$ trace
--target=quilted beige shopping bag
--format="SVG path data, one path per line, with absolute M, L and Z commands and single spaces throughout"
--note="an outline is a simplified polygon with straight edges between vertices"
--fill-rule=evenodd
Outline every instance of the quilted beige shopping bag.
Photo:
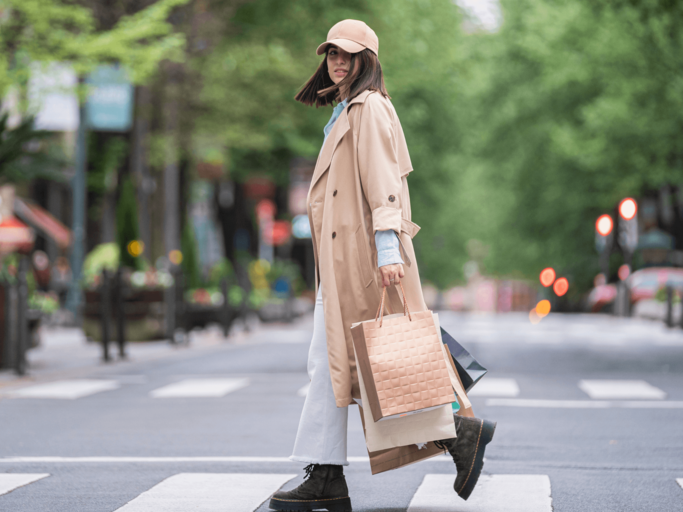
M 403 295 L 404 314 L 384 317 L 384 302 L 387 289 L 383 289 L 379 308 L 375 319 L 355 324 L 351 329 L 358 367 L 366 388 L 370 408 L 374 421 L 426 411 L 456 401 L 441 342 L 431 310 L 410 313 L 402 284 L 401 291 Z

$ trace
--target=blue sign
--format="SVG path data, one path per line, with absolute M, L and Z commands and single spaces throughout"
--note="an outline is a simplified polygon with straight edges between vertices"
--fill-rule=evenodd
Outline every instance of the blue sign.
M 86 110 L 86 117 L 88 128 L 101 131 L 127 132 L 132 126 L 134 89 L 124 69 L 118 66 L 110 65 L 103 65 L 98 67 L 87 77 L 86 82 L 90 87 Z

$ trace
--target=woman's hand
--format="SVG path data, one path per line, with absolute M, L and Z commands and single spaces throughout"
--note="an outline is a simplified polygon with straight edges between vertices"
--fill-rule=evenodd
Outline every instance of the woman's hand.
M 382 276 L 383 284 L 386 288 L 392 284 L 397 284 L 401 281 L 399 280 L 405 276 L 402 264 L 389 264 L 391 265 L 386 265 L 379 268 L 380 272 Z

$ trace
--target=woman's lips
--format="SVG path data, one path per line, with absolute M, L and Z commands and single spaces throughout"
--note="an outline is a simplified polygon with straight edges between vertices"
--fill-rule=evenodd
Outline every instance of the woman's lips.
M 340 75 L 348 74 L 347 73 L 347 71 L 345 70 L 335 70 L 335 74 Z

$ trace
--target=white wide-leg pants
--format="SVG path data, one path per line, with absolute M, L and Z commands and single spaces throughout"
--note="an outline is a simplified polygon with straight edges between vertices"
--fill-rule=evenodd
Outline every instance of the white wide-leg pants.
M 304 405 L 292 454 L 289 460 L 305 463 L 348 465 L 347 452 L 348 407 L 337 408 L 329 368 L 327 344 L 321 286 L 320 285 L 314 311 L 314 329 L 309 353 L 307 370 L 311 381 Z

